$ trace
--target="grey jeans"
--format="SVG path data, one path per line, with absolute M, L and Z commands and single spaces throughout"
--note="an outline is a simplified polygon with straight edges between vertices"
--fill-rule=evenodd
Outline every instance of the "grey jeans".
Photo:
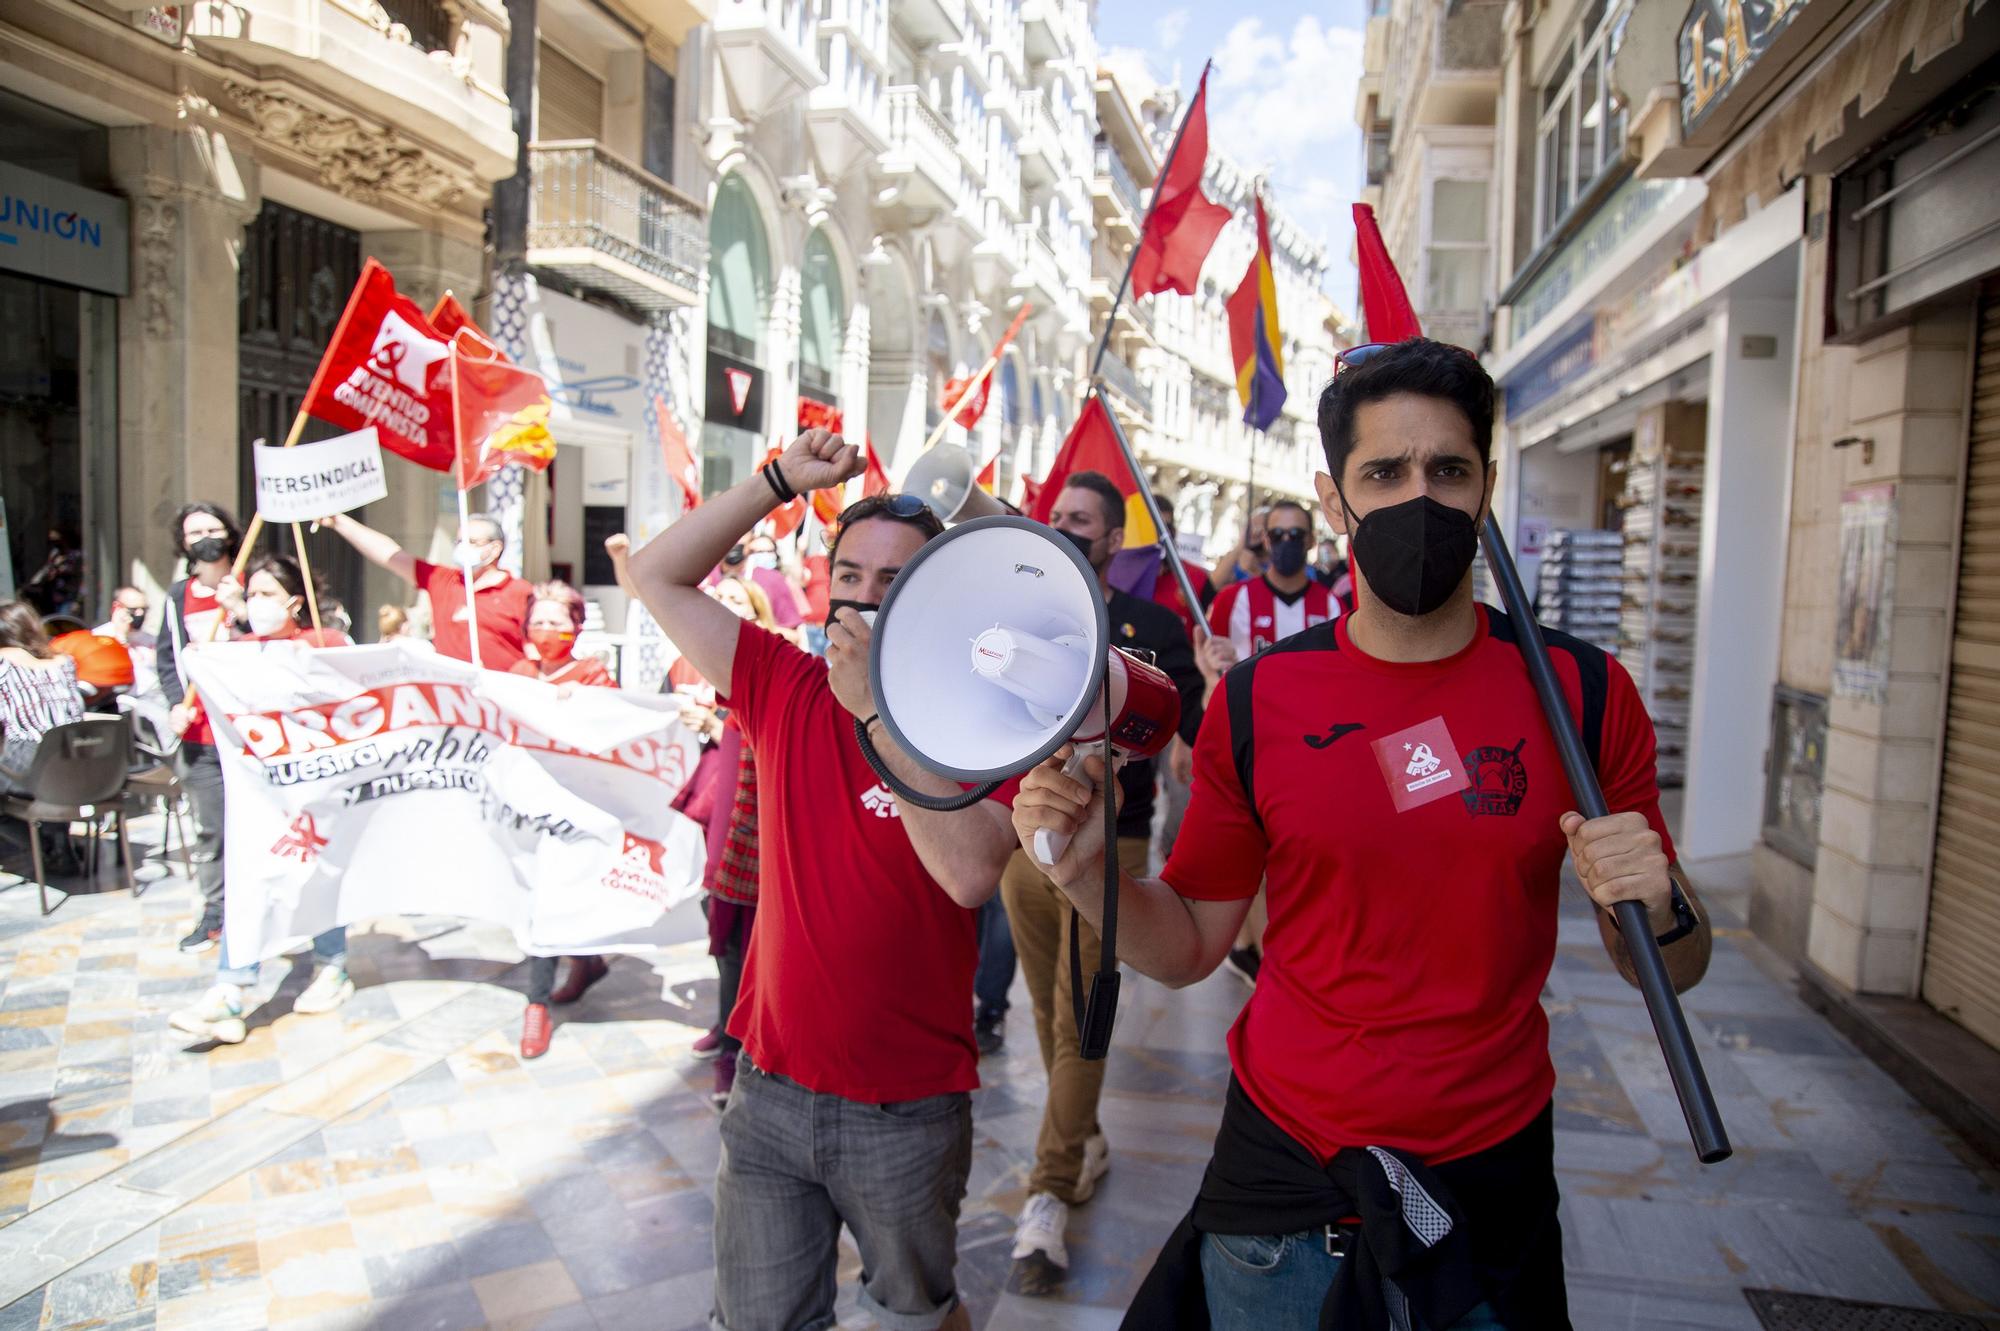
M 711 1331 L 824 1331 L 834 1325 L 839 1232 L 844 1223 L 854 1237 L 862 1262 L 861 1304 L 884 1331 L 934 1331 L 959 1303 L 954 1280 L 956 1224 L 971 1165 L 972 1120 L 969 1096 L 961 1092 L 884 1105 L 865 1104 L 807 1090 L 793 1080 L 759 1071 L 747 1054 L 739 1055 L 738 1074 L 720 1125 L 722 1156 L 717 1180 L 714 1240 L 716 1267 Z
M 183 745 L 177 755 L 181 784 L 189 799 L 195 830 L 190 856 L 204 903 L 204 914 L 219 920 L 223 909 L 224 871 L 224 797 L 223 774 L 217 749 L 207 745 Z

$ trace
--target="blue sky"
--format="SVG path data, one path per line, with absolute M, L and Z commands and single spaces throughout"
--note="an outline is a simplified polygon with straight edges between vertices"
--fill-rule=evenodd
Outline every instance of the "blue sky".
M 1327 245 L 1331 264 L 1329 291 L 1351 314 L 1353 305 L 1353 273 L 1348 257 L 1352 236 L 1349 208 L 1360 186 L 1360 134 L 1353 117 L 1365 15 L 1363 0 L 1312 0 L 1304 4 L 1274 0 L 1098 0 L 1097 29 L 1100 47 L 1141 50 L 1159 78 L 1170 78 L 1178 65 L 1183 86 L 1192 91 L 1205 59 L 1213 57 L 1217 66 L 1210 80 L 1210 139 L 1252 170 L 1268 170 L 1270 198 Z

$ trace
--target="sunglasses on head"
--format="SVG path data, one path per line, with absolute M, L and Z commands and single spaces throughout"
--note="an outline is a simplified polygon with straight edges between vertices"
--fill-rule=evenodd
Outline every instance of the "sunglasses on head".
M 1394 342 L 1369 342 L 1345 349 L 1336 355 L 1336 376 L 1341 370 L 1359 367 L 1382 351 L 1401 344 Z M 1442 344 L 1463 355 L 1476 360 L 1474 353 L 1465 348 L 1449 344 Z
M 905 493 L 871 495 L 853 503 L 839 515 L 834 525 L 834 538 L 854 522 L 885 517 L 917 526 L 930 537 L 943 533 L 943 523 L 921 496 Z

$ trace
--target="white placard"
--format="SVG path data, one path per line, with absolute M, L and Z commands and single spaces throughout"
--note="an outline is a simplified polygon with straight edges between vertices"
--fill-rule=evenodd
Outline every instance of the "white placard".
M 376 427 L 369 426 L 350 434 L 289 449 L 258 443 L 254 458 L 257 483 L 257 510 L 266 522 L 279 523 L 315 520 L 351 510 L 387 496 L 387 485 Z

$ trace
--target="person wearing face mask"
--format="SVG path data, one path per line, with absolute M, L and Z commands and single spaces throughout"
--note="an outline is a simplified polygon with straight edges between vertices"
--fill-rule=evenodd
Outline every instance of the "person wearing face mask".
M 758 532 L 731 548 L 710 580 L 711 585 L 725 577 L 741 578 L 757 587 L 768 600 L 776 629 L 795 642 L 803 639 L 797 632 L 803 618 L 799 598 L 781 569 L 775 543 L 770 536 Z
M 979 1083 L 970 1011 L 976 955 L 975 911 L 991 896 L 1015 841 L 1001 796 L 958 812 L 936 812 L 906 800 L 875 773 L 857 740 L 857 723 L 884 765 L 925 796 L 959 797 L 962 787 L 929 774 L 897 746 L 871 697 L 869 620 L 900 571 L 943 526 L 918 496 L 878 494 L 842 512 L 831 553 L 832 617 L 824 662 L 729 612 L 699 586 L 722 555 L 781 504 L 862 474 L 861 450 L 826 430 L 810 429 L 752 476 L 700 504 L 631 557 L 631 573 L 650 612 L 723 698 L 756 751 L 759 901 L 729 1032 L 744 1042 L 719 1128 L 723 1147 L 716 1183 L 712 1323 L 736 1331 L 788 1331 L 834 1324 L 841 1228 L 851 1231 L 862 1262 L 861 1306 L 878 1322 L 908 1331 L 968 1331 L 972 1323 L 955 1281 L 957 1222 L 973 1155 L 970 1093 Z
M 1024 1295 L 1050 1295 L 1065 1279 L 1069 1262 L 1064 1238 L 1069 1209 L 1089 1201 L 1109 1165 L 1109 1144 L 1096 1115 L 1107 1062 L 1083 1059 L 1071 990 L 1069 910 L 1061 892 L 1025 850 L 1015 850 L 1007 861 L 1000 890 L 1030 996 L 1048 1089 L 1026 1201 L 1017 1223 L 1010 1288 Z M 1112 644 L 1147 656 L 1175 682 L 1181 697 L 1180 738 L 1192 744 L 1201 724 L 1203 682 L 1185 626 L 1175 612 L 1154 601 L 1118 590 L 1104 580 L 1113 556 L 1124 546 L 1125 496 L 1104 473 L 1085 471 L 1068 474 L 1050 512 L 1049 523 L 1074 543 L 1097 574 L 1105 599 Z M 1122 797 L 1117 816 L 1117 858 L 1125 872 L 1142 876 L 1148 868 L 1156 779 L 1153 760 L 1126 762 L 1118 774 Z M 1082 926 L 1077 943 L 1086 962 L 1098 955 L 1100 941 L 1094 926 Z
M 469 566 L 479 633 L 480 665 L 487 670 L 509 671 L 526 659 L 525 625 L 534 594 L 532 585 L 499 566 L 506 545 L 498 520 L 487 514 L 473 514 L 467 521 L 454 548 L 454 563 L 448 567 L 414 557 L 391 537 L 370 528 L 345 513 L 321 520 L 321 525 L 336 532 L 367 560 L 409 581 L 430 598 L 433 648 L 442 655 L 465 661 L 473 660 L 466 592 L 466 570 Z
M 262 643 L 284 643 L 316 648 L 352 645 L 349 636 L 332 627 L 311 628 L 304 576 L 292 557 L 261 554 L 248 564 L 244 587 L 244 618 L 249 632 L 238 640 Z M 219 1044 L 239 1044 L 247 1037 L 246 995 L 260 977 L 259 961 L 235 962 L 226 933 L 221 936 L 221 955 L 215 984 L 195 1003 L 170 1015 L 169 1025 L 184 1034 Z M 352 996 L 355 988 L 346 970 L 346 928 L 338 925 L 311 940 L 316 973 L 293 1003 L 292 1010 L 304 1016 L 331 1012 Z M 189 706 L 198 714 L 202 708 L 198 697 Z
M 122 585 L 113 592 L 108 620 L 92 631 L 99 636 L 109 637 L 122 644 L 130 655 L 134 669 L 135 691 L 143 694 L 157 691 L 156 658 L 156 637 L 144 628 L 149 609 L 149 599 L 142 589 Z
M 203 902 L 202 915 L 179 945 L 182 951 L 199 952 L 215 946 L 221 931 L 223 876 L 223 777 L 212 731 L 206 719 L 190 704 L 188 683 L 181 657 L 192 647 L 249 630 L 242 590 L 231 575 L 232 561 L 241 540 L 241 530 L 226 509 L 200 501 L 183 506 L 173 521 L 174 546 L 189 570 L 167 590 L 164 624 L 156 645 L 155 668 L 159 687 L 170 707 L 170 722 L 181 741 L 174 757 L 188 798 L 196 835 L 190 853 Z
M 534 586 L 524 626 L 528 657 L 513 666 L 511 672 L 563 687 L 618 687 L 601 660 L 575 657 L 573 648 L 586 618 L 586 601 L 576 589 L 558 580 Z M 608 972 L 607 958 L 597 955 L 568 957 L 568 973 L 559 989 L 555 986 L 560 956 L 543 956 L 531 958 L 529 987 L 519 1047 L 522 1058 L 538 1058 L 547 1052 L 554 1031 L 550 1007 L 576 1002 L 588 988 Z
M 1600 648 L 1545 628 L 1551 658 L 1613 813 L 1590 821 L 1573 811 L 1562 766 L 1506 615 L 1473 600 L 1471 567 L 1492 500 L 1493 383 L 1471 354 L 1425 339 L 1349 350 L 1318 406 L 1327 470 L 1315 479 L 1324 518 L 1351 539 L 1356 611 L 1296 635 L 1230 670 L 1197 742 L 1194 795 L 1174 853 L 1157 880 L 1122 879 L 1118 918 L 1122 960 L 1169 985 L 1192 983 L 1217 967 L 1266 874 L 1272 906 L 1263 976 L 1228 1038 L 1233 1076 L 1213 1157 L 1196 1201 L 1127 1314 L 1127 1327 L 1306 1328 L 1568 1328 L 1553 1153 L 1549 1027 L 1539 1000 L 1557 945 L 1557 900 L 1565 853 L 1572 857 L 1615 965 L 1634 978 L 1608 908 L 1624 899 L 1645 904 L 1677 989 L 1693 985 L 1707 968 L 1709 929 L 1660 819 L 1653 728 L 1627 672 Z M 1103 850 L 1091 787 L 1062 775 L 1059 757 L 1024 779 L 1014 818 L 1024 842 L 1042 827 L 1077 836 L 1051 874 L 1085 917 L 1098 918 Z

